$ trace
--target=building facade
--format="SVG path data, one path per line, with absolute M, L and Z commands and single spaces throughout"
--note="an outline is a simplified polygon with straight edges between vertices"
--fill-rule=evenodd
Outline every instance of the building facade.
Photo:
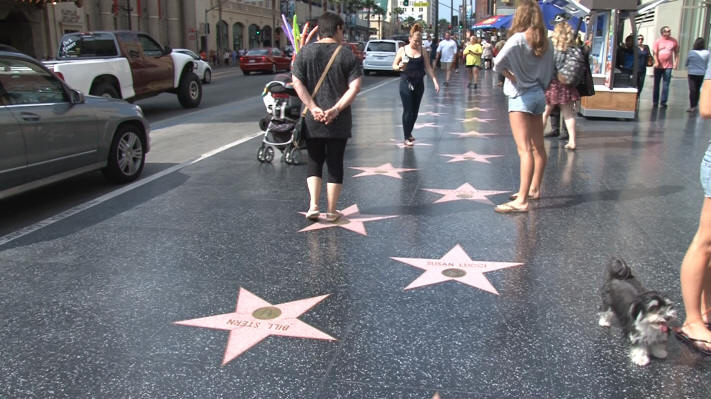
M 369 34 L 367 24 L 359 18 L 356 11 L 348 13 L 343 4 L 318 0 L 113 0 L 52 1 L 0 0 L 0 43 L 7 44 L 37 58 L 52 59 L 56 53 L 58 42 L 63 34 L 78 31 L 127 30 L 142 31 L 148 33 L 161 43 L 176 48 L 188 48 L 198 52 L 202 50 L 219 52 L 268 46 L 285 47 L 288 43 L 281 30 L 283 12 L 290 19 L 296 12 L 300 26 L 310 19 L 314 21 L 327 9 L 341 14 L 346 22 L 348 40 L 367 40 Z

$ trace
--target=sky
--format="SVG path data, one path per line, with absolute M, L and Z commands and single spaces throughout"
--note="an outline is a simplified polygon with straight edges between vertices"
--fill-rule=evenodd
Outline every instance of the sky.
M 439 5 L 439 18 L 442 19 L 450 20 L 450 5 L 453 1 L 454 14 L 458 16 L 458 10 L 460 5 L 462 4 L 462 0 L 439 0 L 440 4 Z M 469 9 L 471 0 L 467 0 L 467 9 Z M 428 0 L 431 1 L 437 1 L 435 0 Z

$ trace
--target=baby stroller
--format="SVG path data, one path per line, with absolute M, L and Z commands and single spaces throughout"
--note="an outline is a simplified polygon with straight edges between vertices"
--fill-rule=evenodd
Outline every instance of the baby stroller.
M 285 79 L 268 82 L 263 91 L 262 96 L 268 115 L 261 119 L 259 123 L 260 129 L 264 131 L 263 139 L 257 153 L 257 159 L 261 162 L 271 162 L 274 157 L 275 149 L 281 151 L 283 160 L 288 164 L 299 164 L 299 153 L 293 142 L 293 130 L 300 115 L 302 104 L 295 91 L 289 77 L 285 77 Z

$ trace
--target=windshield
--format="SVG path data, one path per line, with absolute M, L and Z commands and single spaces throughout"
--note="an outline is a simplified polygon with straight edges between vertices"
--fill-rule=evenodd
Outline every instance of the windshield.
M 58 54 L 58 59 L 73 58 L 109 57 L 118 55 L 117 49 L 113 35 L 105 33 L 85 34 L 76 33 L 74 34 L 68 34 L 63 37 L 59 47 Z
M 391 42 L 370 42 L 368 45 L 367 51 L 396 52 L 396 48 L 395 43 Z
M 254 50 L 249 50 L 247 53 L 248 56 L 252 55 L 257 56 L 261 56 L 268 55 L 269 50 L 267 49 L 252 49 Z

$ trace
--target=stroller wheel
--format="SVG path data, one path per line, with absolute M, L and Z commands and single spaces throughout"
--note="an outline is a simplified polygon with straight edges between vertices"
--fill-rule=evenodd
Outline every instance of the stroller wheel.
M 274 157 L 274 150 L 271 146 L 266 148 L 264 152 L 264 161 L 267 162 L 272 162 L 272 161 Z
M 265 162 L 265 147 L 263 143 L 259 148 L 257 154 L 257 159 L 261 162 Z
M 291 147 L 287 147 L 284 152 L 284 153 L 283 157 L 285 162 L 288 164 L 292 164 L 293 160 L 292 157 L 292 149 Z
M 297 148 L 293 147 L 291 147 L 287 152 L 287 163 L 291 163 L 293 165 L 298 165 L 300 160 L 299 159 L 299 153 Z

